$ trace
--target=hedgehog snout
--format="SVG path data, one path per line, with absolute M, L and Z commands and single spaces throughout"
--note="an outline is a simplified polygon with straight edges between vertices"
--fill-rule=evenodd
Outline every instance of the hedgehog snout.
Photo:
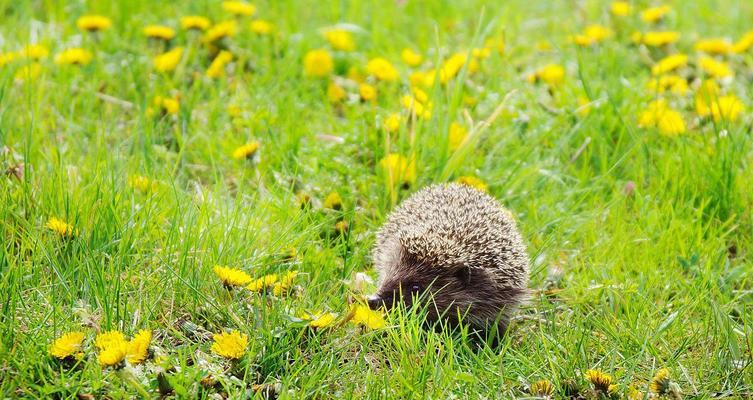
M 368 295 L 367 301 L 368 305 L 371 310 L 377 310 L 383 307 L 384 306 L 384 302 L 382 298 L 377 294 L 369 296 Z

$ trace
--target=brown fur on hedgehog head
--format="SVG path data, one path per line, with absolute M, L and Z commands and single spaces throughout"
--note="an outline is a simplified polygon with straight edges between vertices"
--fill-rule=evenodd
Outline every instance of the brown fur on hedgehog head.
M 464 185 L 451 184 L 432 186 L 415 193 L 392 212 L 378 234 L 374 254 L 374 262 L 379 274 L 378 292 L 368 300 L 372 308 L 400 305 L 410 306 L 420 299 L 426 307 L 427 321 L 432 322 L 442 319 L 454 326 L 461 318 L 475 328 L 486 330 L 495 325 L 504 330 L 511 315 L 526 298 L 528 277 L 528 257 L 513 218 L 496 200 L 486 194 Z

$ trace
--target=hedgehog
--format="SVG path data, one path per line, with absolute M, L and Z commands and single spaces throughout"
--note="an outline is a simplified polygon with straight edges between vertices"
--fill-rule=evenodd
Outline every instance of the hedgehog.
M 373 252 L 373 262 L 379 276 L 377 293 L 368 297 L 368 307 L 390 309 L 398 305 L 410 307 L 416 302 L 426 305 L 426 322 L 432 325 L 439 320 L 446 322 L 445 326 L 457 326 L 462 321 L 476 332 L 504 334 L 512 315 L 526 299 L 528 294 L 528 258 L 525 246 L 512 215 L 493 197 L 470 186 L 454 183 L 429 186 L 413 194 L 390 213 L 385 224 L 378 231 Z

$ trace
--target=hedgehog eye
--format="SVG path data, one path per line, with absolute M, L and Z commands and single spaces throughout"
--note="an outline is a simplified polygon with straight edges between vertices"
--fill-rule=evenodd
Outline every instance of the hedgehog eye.
M 411 286 L 410 290 L 412 294 L 417 294 L 420 290 L 420 289 L 419 285 L 415 285 L 415 284 Z

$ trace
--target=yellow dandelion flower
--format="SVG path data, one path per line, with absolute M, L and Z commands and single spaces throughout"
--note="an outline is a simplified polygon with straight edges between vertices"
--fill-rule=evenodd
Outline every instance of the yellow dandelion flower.
M 269 274 L 264 276 L 263 276 L 254 280 L 248 284 L 247 289 L 254 292 L 261 292 L 271 287 L 278 282 L 279 278 L 277 274 Z
M 59 65 L 86 65 L 90 63 L 93 58 L 93 54 L 89 51 L 85 49 L 79 48 L 70 48 L 58 53 L 55 57 L 54 62 Z
M 272 287 L 272 291 L 273 295 L 277 296 L 281 296 L 287 293 L 292 288 L 294 281 L 298 274 L 298 271 L 288 271 L 280 278 L 278 282 L 274 283 Z
M 82 346 L 85 334 L 79 331 L 75 331 L 64 334 L 58 338 L 49 346 L 48 353 L 52 356 L 59 359 L 65 359 L 73 356 L 77 356 L 82 350 Z
M 611 5 L 610 10 L 613 15 L 618 16 L 628 16 L 632 12 L 632 8 L 629 2 L 625 1 L 614 1 Z
M 316 49 L 308 52 L 304 57 L 303 63 L 304 65 L 304 71 L 305 75 L 315 77 L 326 77 L 333 71 L 334 67 L 333 59 L 330 53 L 325 49 Z
M 703 56 L 699 60 L 699 64 L 700 68 L 706 72 L 711 77 L 719 79 L 728 77 L 733 75 L 732 69 L 725 63 L 714 59 L 710 57 Z
M 416 178 L 416 169 L 415 160 L 408 161 L 408 159 L 401 155 L 396 153 L 390 153 L 379 162 L 380 168 L 391 183 L 397 182 L 409 185 L 415 182 Z
M 713 80 L 704 80 L 695 95 L 695 101 L 696 111 L 702 118 L 711 115 L 711 110 L 710 103 L 716 101 L 718 98 L 720 93 L 720 89 L 717 83 Z
M 366 69 L 367 73 L 373 76 L 382 81 L 395 81 L 399 79 L 399 73 L 395 67 L 387 60 L 381 57 L 377 57 L 372 59 L 367 62 Z
M 668 13 L 672 10 L 670 6 L 664 5 L 663 6 L 653 7 L 646 9 L 642 12 L 640 16 L 642 20 L 648 23 L 656 23 L 663 19 Z
M 156 96 L 153 101 L 153 104 L 160 109 L 163 113 L 171 115 L 177 114 L 180 108 L 180 104 L 178 98 L 172 98 L 160 96 Z
M 260 143 L 256 141 L 253 141 L 240 146 L 234 150 L 232 155 L 234 159 L 239 160 L 247 159 L 251 159 L 257 153 L 260 146 Z
M 248 344 L 248 336 L 236 330 L 231 330 L 233 331 L 220 333 L 214 335 L 214 342 L 211 347 L 212 352 L 228 359 L 238 359 L 244 356 L 247 350 Z
M 156 190 L 157 186 L 156 182 L 144 176 L 138 175 L 134 175 L 136 176 L 131 176 L 128 180 L 128 184 L 135 189 L 143 193 L 146 193 L 150 191 Z
M 466 52 L 459 52 L 452 55 L 444 61 L 439 71 L 439 78 L 441 83 L 444 84 L 455 78 L 463 67 L 467 64 L 467 72 L 472 73 L 479 69 L 479 62 L 474 58 L 469 59 Z M 435 76 L 432 76 L 432 81 L 434 80 Z
M 209 19 L 205 17 L 201 16 L 191 15 L 193 16 L 185 16 L 180 18 L 180 24 L 182 29 L 186 30 L 190 30 L 192 29 L 204 31 L 210 27 L 211 23 Z
M 5 65 L 11 63 L 16 60 L 20 57 L 18 53 L 14 52 L 8 52 L 0 54 L 0 67 Z
M 334 82 L 329 82 L 327 89 L 327 97 L 330 103 L 336 104 L 341 102 L 347 97 L 347 93 L 344 88 Z
M 588 381 L 592 384 L 597 391 L 604 393 L 612 393 L 613 389 L 609 390 L 612 385 L 612 378 L 610 375 L 598 370 L 587 370 L 586 373 L 586 377 Z
M 140 330 L 128 343 L 126 360 L 131 364 L 139 364 L 145 361 L 148 355 L 148 351 L 152 338 L 152 331 L 148 329 Z
M 632 385 L 628 387 L 627 397 L 628 400 L 643 400 L 645 397 L 643 393 L 642 393 L 637 389 L 633 386 Z
M 664 395 L 668 393 L 670 380 L 669 371 L 667 368 L 662 368 L 655 374 L 650 384 L 650 391 L 658 395 Z
M 116 366 L 122 363 L 125 358 L 127 354 L 128 343 L 125 341 L 120 342 L 114 342 L 105 347 L 101 349 L 98 355 L 98 361 L 101 365 L 105 367 L 112 366 Z
M 487 192 L 488 186 L 484 181 L 474 176 L 461 176 L 455 181 L 461 184 L 469 186 L 475 188 L 480 191 Z
M 716 38 L 711 39 L 702 39 L 696 42 L 695 47 L 696 50 L 710 54 L 717 55 L 725 55 L 731 53 L 733 49 L 733 47 L 731 43 L 724 39 Z
M 674 31 L 649 31 L 644 34 L 638 33 L 633 34 L 633 39 L 635 42 L 643 44 L 650 47 L 660 47 L 675 43 L 680 39 L 680 32 Z
M 258 35 L 268 35 L 274 31 L 274 25 L 270 22 L 262 19 L 258 19 L 251 22 L 249 26 L 252 32 Z
M 38 60 L 46 58 L 49 56 L 49 52 L 48 48 L 42 45 L 38 44 L 31 44 L 26 46 L 17 54 L 25 58 L 33 60 Z
M 334 191 L 329 193 L 325 199 L 322 207 L 330 209 L 337 210 L 342 209 L 342 201 L 341 197 L 338 192 Z
M 111 27 L 112 23 L 111 19 L 104 16 L 98 15 L 85 15 L 78 18 L 76 22 L 77 27 L 82 30 L 93 32 L 104 30 Z
M 663 76 L 654 78 L 649 81 L 647 86 L 649 90 L 659 93 L 662 93 L 668 90 L 679 95 L 685 95 L 689 89 L 686 79 L 678 75 L 663 75 Z
M 484 59 L 488 58 L 491 54 L 492 49 L 489 47 L 485 47 L 481 48 L 473 48 L 471 51 L 471 55 L 476 58 Z
M 670 108 L 664 100 L 657 100 L 650 103 L 644 111 L 639 115 L 639 126 L 644 127 L 657 127 L 662 135 L 670 137 L 676 136 L 685 132 L 686 128 L 684 122 L 680 113 Z
M 484 44 L 485 47 L 488 48 L 497 50 L 498 54 L 503 55 L 505 51 L 505 42 L 503 37 L 494 37 L 486 40 Z
M 565 69 L 561 65 L 555 64 L 549 64 L 544 66 L 530 75 L 528 77 L 529 82 L 534 83 L 539 81 L 543 82 L 551 87 L 558 87 L 564 83 L 565 73 Z
M 744 111 L 745 107 L 740 99 L 733 95 L 729 95 L 727 96 L 721 96 L 711 102 L 710 113 L 715 122 L 727 121 L 732 122 L 737 121 L 740 113 Z
M 206 76 L 210 78 L 218 78 L 223 76 L 225 72 L 225 68 L 227 64 L 232 60 L 233 56 L 229 51 L 222 50 L 214 59 L 211 63 L 206 72 Z
M 359 93 L 361 100 L 366 101 L 371 101 L 376 99 L 377 95 L 377 90 L 374 86 L 364 83 L 359 85 Z
M 42 74 L 42 64 L 35 62 L 24 66 L 18 69 L 14 75 L 14 81 L 20 83 L 33 81 Z
M 355 50 L 355 43 L 352 34 L 348 31 L 343 29 L 335 28 L 331 28 L 333 29 L 328 29 L 324 32 L 324 36 L 327 41 L 334 49 L 344 51 L 351 51 Z
M 409 48 L 404 48 L 401 52 L 401 57 L 403 61 L 406 64 L 411 67 L 415 67 L 421 64 L 423 60 L 423 56 L 419 53 Z
M 393 113 L 389 115 L 386 118 L 383 123 L 383 127 L 386 132 L 393 133 L 398 131 L 400 127 L 401 123 L 401 117 L 399 113 Z
M 45 226 L 49 229 L 57 234 L 62 237 L 68 237 L 73 236 L 73 226 L 63 220 L 59 219 L 55 217 L 51 217 L 48 221 Z
M 319 312 L 313 314 L 307 313 L 303 313 L 298 317 L 302 319 L 308 321 L 308 326 L 317 329 L 322 329 L 327 328 L 335 324 L 337 318 L 337 314 L 330 312 Z
M 651 71 L 653 75 L 660 75 L 669 72 L 673 71 L 678 68 L 682 67 L 686 65 L 688 60 L 688 56 L 684 54 L 674 54 L 665 57 L 661 59 L 653 66 Z
M 449 127 L 448 142 L 448 146 L 451 151 L 457 150 L 464 142 L 468 135 L 467 129 L 464 126 L 457 122 L 452 122 Z
M 602 25 L 595 24 L 586 27 L 582 33 L 574 36 L 571 40 L 576 44 L 582 46 L 588 46 L 600 43 L 609 38 L 613 35 L 613 32 L 608 28 Z
M 204 42 L 211 43 L 228 37 L 232 37 L 237 34 L 238 28 L 236 21 L 232 20 L 220 22 L 209 28 L 207 30 L 203 38 Z
M 749 31 L 741 38 L 733 44 L 731 51 L 736 54 L 743 53 L 749 50 L 753 45 L 753 31 Z
M 222 282 L 226 287 L 236 287 L 243 286 L 247 284 L 252 281 L 251 277 L 243 271 L 239 269 L 226 267 L 218 265 L 216 265 L 212 268 L 215 274 Z
M 122 332 L 115 330 L 103 332 L 96 336 L 94 344 L 97 349 L 101 350 L 108 347 L 114 343 L 126 342 L 125 337 Z
M 247 3 L 242 1 L 223 1 L 222 6 L 223 10 L 231 14 L 238 16 L 253 16 L 256 12 L 256 7 L 252 4 Z
M 184 47 L 177 47 L 162 54 L 155 56 L 153 60 L 153 64 L 156 71 L 161 72 L 171 72 L 175 70 L 177 66 L 180 62 L 184 51 Z
M 174 38 L 176 34 L 174 29 L 166 26 L 158 25 L 149 25 L 143 28 L 143 34 L 150 38 L 163 40 L 168 41 Z
M 428 103 L 424 104 L 418 99 L 414 96 L 410 95 L 406 95 L 401 97 L 401 103 L 410 113 L 415 115 L 420 118 L 425 119 L 430 119 L 432 114 L 432 103 Z
M 349 321 L 354 324 L 366 327 L 370 329 L 378 329 L 383 328 L 386 324 L 382 312 L 371 310 L 368 306 L 362 305 L 356 305 L 351 309 L 352 317 Z
M 543 397 L 549 398 L 553 396 L 554 392 L 554 385 L 548 380 L 544 379 L 531 383 L 529 389 L 529 393 L 534 396 Z

